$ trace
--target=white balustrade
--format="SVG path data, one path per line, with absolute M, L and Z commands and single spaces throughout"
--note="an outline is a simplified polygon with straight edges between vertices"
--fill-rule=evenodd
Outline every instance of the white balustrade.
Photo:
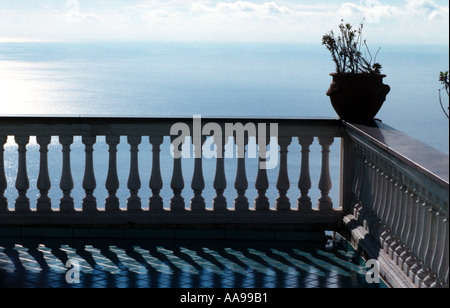
M 445 226 L 448 219 L 448 188 L 436 184 L 417 170 L 415 166 L 411 167 L 358 135 L 352 133 L 351 137 L 354 142 L 355 158 L 355 169 L 352 187 L 356 199 L 353 203 L 355 213 L 375 240 L 379 240 L 382 250 L 404 273 L 412 283 L 419 287 L 437 287 L 448 286 L 448 231 Z
M 69 129 L 58 129 L 52 135 L 43 122 L 41 125 L 46 134 L 36 134 L 40 152 L 39 171 L 37 186 L 40 194 L 36 206 L 38 212 L 53 212 L 49 193 L 52 188 L 48 167 L 48 148 L 52 136 L 58 136 L 62 149 L 62 163 L 60 183 L 59 187 L 62 194 L 59 204 L 59 210 L 63 213 L 76 213 L 75 208 L 81 205 L 81 212 L 98 212 L 97 198 L 94 196 L 97 185 L 94 170 L 94 149 L 99 133 L 93 134 L 91 129 L 88 134 L 82 133 L 87 124 L 79 124 L 80 134 L 68 133 Z M 138 211 L 142 209 L 139 194 L 141 187 L 138 153 L 143 134 L 127 134 L 134 129 L 125 129 L 123 134 L 118 130 L 107 129 L 109 133 L 114 130 L 114 134 L 105 133 L 105 142 L 108 148 L 108 159 L 106 179 L 104 185 L 108 195 L 104 201 L 105 212 L 115 212 Z M 216 159 L 216 167 L 213 184 L 215 195 L 213 200 L 205 201 L 202 193 L 205 188 L 205 181 L 203 177 L 202 154 L 202 146 L 207 137 L 203 136 L 198 140 L 192 139 L 194 148 L 194 169 L 191 185 L 194 195 L 191 200 L 191 211 L 205 211 L 207 202 L 211 202 L 213 211 L 223 212 L 227 210 L 242 211 L 249 211 L 250 207 L 246 193 L 249 188 L 246 170 L 246 148 L 249 139 L 246 135 L 242 143 L 236 141 L 237 169 L 233 185 L 237 195 L 234 199 L 233 208 L 229 208 L 224 194 L 227 189 L 225 158 L 225 145 L 228 141 L 224 134 L 220 135 L 213 134 L 214 143 L 221 154 Z M 289 177 L 287 160 L 288 156 L 288 148 L 294 135 L 278 137 L 279 153 L 279 168 L 276 186 L 279 195 L 274 201 L 268 198 L 269 181 L 266 168 L 266 155 L 270 136 L 266 136 L 266 144 L 259 147 L 257 175 L 255 181 L 256 196 L 253 211 L 270 211 L 272 201 L 276 211 L 290 210 L 291 206 L 287 193 L 291 187 Z M 152 166 L 149 187 L 152 193 L 149 202 L 149 211 L 162 211 L 165 203 L 160 194 L 163 187 L 160 158 L 163 135 L 157 136 L 150 135 L 149 140 L 152 147 Z M 14 207 L 17 212 L 29 212 L 30 202 L 27 196 L 29 185 L 26 163 L 26 147 L 29 141 L 29 135 L 14 135 L 18 148 L 18 166 L 16 184 L 18 195 Z M 309 160 L 309 148 L 314 138 L 314 129 L 310 136 L 297 137 L 302 150 L 301 171 L 298 183 L 299 193 L 296 210 L 312 210 L 310 194 L 311 182 Z M 82 200 L 74 200 L 72 194 L 74 183 L 71 167 L 71 147 L 76 135 L 81 135 L 85 153 L 82 185 L 85 195 Z M 118 174 L 118 147 L 121 135 L 126 135 L 130 154 L 130 166 L 127 184 L 129 195 L 126 201 L 126 210 L 121 209 L 121 202 L 118 195 L 121 180 Z M 331 199 L 327 196 L 332 185 L 329 170 L 329 148 L 334 138 L 317 136 L 321 139 L 322 157 L 321 179 L 318 184 L 322 195 L 319 201 L 319 208 L 323 209 L 332 207 Z M 182 167 L 182 156 L 174 155 L 172 176 L 170 184 L 173 194 L 169 201 L 171 211 L 181 211 L 187 209 L 182 194 L 185 184 Z M 4 148 L 7 138 L 5 134 L 0 140 L 1 149 L 0 182 L 0 211 L 8 211 L 8 201 L 5 195 L 7 183 L 4 167 Z M 327 128 L 325 125 L 324 131 L 329 130 L 338 136 L 338 131 L 333 127 Z M 182 143 L 174 149 L 174 154 L 181 154 Z M 170 136 L 172 142 L 177 136 Z
M 166 199 L 163 189 L 170 174 L 163 174 L 167 169 L 162 161 L 170 154 L 162 151 L 165 137 L 173 141 L 180 136 L 170 136 L 170 127 L 179 121 L 190 127 L 189 119 L 70 118 L 66 119 L 48 118 L 42 119 L 10 118 L 0 121 L 0 224 L 38 224 L 44 221 L 46 225 L 83 224 L 154 224 L 175 226 L 186 224 L 192 227 L 198 224 L 218 226 L 242 224 L 246 226 L 296 228 L 304 224 L 314 228 L 325 225 L 339 231 L 343 215 L 353 215 L 379 246 L 381 254 L 385 254 L 416 285 L 422 287 L 448 287 L 449 266 L 448 241 L 448 182 L 402 156 L 374 137 L 369 137 L 371 128 L 363 133 L 356 127 L 337 120 L 279 120 L 277 143 L 269 146 L 279 146 L 278 178 L 270 178 L 266 166 L 269 159 L 267 145 L 272 138 L 265 135 L 266 140 L 255 137 L 259 154 L 254 165 L 250 161 L 247 135 L 243 140 L 234 139 L 237 157 L 233 160 L 225 160 L 225 144 L 230 141 L 225 134 L 209 134 L 217 150 L 214 165 L 214 177 L 205 182 L 202 146 L 208 137 L 191 135 L 194 155 L 191 188 L 193 193 L 189 209 L 183 197 L 185 186 L 183 171 L 182 142 L 173 148 L 173 166 L 170 181 L 171 196 Z M 94 148 L 98 137 L 104 137 L 108 151 L 107 173 L 104 185 L 107 192 L 103 211 L 95 196 L 97 185 L 94 170 Z M 148 210 L 142 207 L 139 193 L 142 187 L 138 155 L 143 136 L 151 144 L 151 176 L 145 180 L 151 192 Z M 62 153 L 59 208 L 50 198 L 52 192 L 59 189 L 52 186 L 52 173 L 48 166 L 53 154 L 48 151 L 52 137 L 58 137 Z M 74 188 L 71 160 L 76 159 L 79 165 L 81 158 L 70 156 L 75 137 L 80 137 L 84 148 L 84 170 L 81 187 L 84 191 L 84 198 L 72 196 Z M 336 138 L 341 138 L 341 183 L 332 183 L 330 168 L 330 152 Z M 27 147 L 31 137 L 36 137 L 39 158 L 32 166 L 38 166 L 37 180 L 29 179 L 27 165 Z M 119 187 L 124 178 L 119 176 L 118 155 L 129 156 L 129 172 L 127 181 L 128 197 L 119 199 Z M 11 165 L 5 165 L 10 153 L 5 151 L 9 135 L 17 145 L 17 170 L 7 173 Z M 220 124 L 207 127 L 222 130 L 227 123 L 238 123 L 238 119 L 213 119 Z M 29 197 L 30 181 L 38 191 L 35 212 Z M 340 189 L 340 199 L 335 206 L 330 196 L 334 184 Z M 227 185 L 230 163 L 237 167 L 233 185 Z M 257 166 L 255 172 L 254 187 L 250 187 L 247 172 L 250 166 Z M 127 137 L 129 152 L 121 153 L 117 150 L 122 137 Z M 298 159 L 300 170 L 291 170 L 287 159 Z M 312 206 L 313 188 L 318 189 L 317 208 Z M 292 187 L 290 174 L 300 171 L 297 182 Z M 249 188 L 256 197 L 251 208 L 249 204 Z M 322 151 L 318 156 L 311 156 L 313 145 Z M 311 170 L 311 160 L 320 165 L 320 170 Z M 234 195 L 234 200 L 227 203 L 226 192 Z M 295 194 L 296 206 L 292 206 L 289 196 Z M 300 150 L 299 154 L 291 157 L 294 147 Z M 22 217 L 38 217 L 21 222 Z M 277 196 L 272 197 L 270 190 L 276 190 Z M 15 203 L 7 199 L 15 194 Z M 15 174 L 15 179 L 9 179 L 7 174 Z M 7 184 L 15 180 L 15 188 Z M 144 152 L 142 157 L 149 157 L 150 153 Z

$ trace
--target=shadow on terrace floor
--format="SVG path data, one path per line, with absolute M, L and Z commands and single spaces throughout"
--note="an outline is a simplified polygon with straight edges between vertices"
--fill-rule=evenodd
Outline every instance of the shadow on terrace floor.
M 107 287 L 120 288 L 132 287 L 169 288 L 292 288 L 355 288 L 378 287 L 366 283 L 363 270 L 351 261 L 356 255 L 343 249 L 325 249 L 324 243 L 308 242 L 235 241 L 179 240 L 53 240 L 2 239 L 0 243 L 0 287 L 103 288 Z M 68 273 L 77 262 L 79 266 L 79 283 L 67 283 L 66 276 L 70 278 L 77 277 Z M 66 268 L 68 260 L 72 261 Z

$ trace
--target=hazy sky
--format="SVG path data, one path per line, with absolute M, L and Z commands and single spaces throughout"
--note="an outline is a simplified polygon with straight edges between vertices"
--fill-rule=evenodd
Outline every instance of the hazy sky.
M 331 29 L 336 29 L 341 19 L 356 24 L 365 19 L 365 36 L 370 42 L 428 44 L 449 44 L 449 0 L 349 0 L 345 1 L 279 0 L 96 0 L 0 0 L 0 41 L 69 41 L 92 40 L 175 40 L 301 42 L 320 42 L 321 36 Z

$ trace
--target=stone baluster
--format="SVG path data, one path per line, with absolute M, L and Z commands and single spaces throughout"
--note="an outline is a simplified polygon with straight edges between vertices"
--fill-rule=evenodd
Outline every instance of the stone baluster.
M 246 191 L 248 188 L 248 183 L 246 174 L 245 161 L 245 154 L 246 152 L 245 147 L 248 142 L 248 137 L 244 137 L 243 143 L 235 138 L 236 142 L 237 162 L 237 172 L 234 186 L 237 192 L 237 196 L 234 201 L 234 211 L 244 211 L 249 210 L 249 203 L 247 198 L 245 195 Z
M 4 165 L 4 144 L 5 144 L 7 140 L 7 136 L 0 136 L 0 212 L 8 211 L 8 201 L 4 194 L 7 188 L 7 182 Z
M 109 163 L 107 177 L 105 184 L 105 188 L 106 188 L 108 192 L 108 196 L 105 201 L 105 211 L 110 212 L 120 211 L 120 204 L 119 199 L 116 194 L 120 184 L 117 171 L 117 146 L 120 142 L 120 136 L 106 136 L 106 142 L 109 147 Z
M 412 225 L 411 227 L 412 222 L 413 212 L 412 191 L 408 183 L 409 181 L 406 177 L 404 180 L 405 184 L 404 186 L 405 188 L 403 192 L 405 197 L 403 198 L 406 210 L 405 219 L 401 233 L 401 240 L 404 245 L 403 250 L 404 251 L 400 251 L 398 264 L 403 270 L 406 259 L 410 256 L 410 252 L 408 238 L 411 231 Z
M 392 217 L 391 211 L 393 208 L 392 199 L 393 201 L 393 180 L 391 176 L 392 172 L 392 167 L 386 163 L 385 167 L 384 188 L 385 194 L 383 194 L 382 207 L 381 221 L 385 225 L 385 229 L 381 236 L 381 242 L 384 249 L 388 253 L 389 247 L 394 240 L 393 235 L 391 232 L 391 225 L 389 221 Z
M 353 184 L 353 191 L 355 195 L 356 200 L 354 200 L 355 205 L 360 202 L 361 184 L 361 183 L 363 176 L 363 171 L 364 165 L 363 163 L 364 159 L 361 147 L 361 145 L 357 144 L 355 146 L 355 154 L 356 158 L 355 173 Z
M 368 182 L 369 188 L 368 186 L 369 193 L 367 199 L 367 205 L 364 209 L 363 218 L 364 216 L 363 224 L 364 228 L 369 232 L 375 237 L 377 236 L 378 228 L 380 226 L 378 218 L 375 214 L 375 205 L 378 186 L 377 188 L 377 175 L 376 171 L 377 161 L 377 156 L 374 152 L 369 152 L 368 155 L 369 162 L 368 167 L 368 176 L 369 174 Z
M 353 206 L 353 215 L 358 219 L 358 213 L 362 206 L 362 201 L 361 197 L 362 189 L 362 183 L 364 175 L 364 160 L 365 160 L 363 152 L 361 145 L 357 144 L 355 146 L 356 163 L 355 168 L 355 174 L 353 184 L 353 192 L 355 197 L 352 204 Z
M 408 185 L 410 192 L 409 198 L 408 198 L 411 209 L 411 227 L 408 231 L 406 243 L 407 246 L 411 248 L 413 245 L 414 240 L 416 232 L 416 230 L 418 222 L 418 206 L 419 202 L 418 199 L 417 190 L 413 185 L 413 181 L 409 179 Z
M 141 142 L 142 136 L 128 136 L 127 141 L 130 146 L 130 168 L 129 175 L 127 183 L 127 187 L 130 192 L 130 196 L 127 200 L 127 211 L 141 211 L 141 199 L 138 195 L 141 185 L 138 163 L 138 151 L 139 151 L 138 147 Z
M 406 246 L 410 248 L 403 254 L 406 256 L 401 256 L 403 260 L 406 257 L 404 264 L 404 270 L 409 276 L 411 268 L 415 263 L 416 259 L 413 253 L 413 248 L 417 240 L 417 236 L 419 220 L 419 202 L 416 188 L 411 190 L 410 202 L 411 206 L 411 228 L 409 229 L 406 242 Z M 412 187 L 412 180 L 410 183 L 410 187 Z
M 182 143 L 180 143 L 177 148 L 173 148 L 174 154 L 174 163 L 172 176 L 171 183 L 171 188 L 174 194 L 170 201 L 170 207 L 171 211 L 184 210 L 185 208 L 185 204 L 184 199 L 181 194 L 184 188 L 184 182 L 182 170 L 182 160 L 181 156 L 182 148 Z M 175 136 L 171 136 L 171 143 L 178 137 Z
M 410 276 L 415 282 L 416 280 L 417 273 L 418 273 L 422 267 L 422 261 L 418 253 L 423 242 L 423 238 L 425 225 L 426 221 L 426 216 L 424 212 L 425 207 L 423 195 L 419 193 L 417 200 L 417 227 L 414 236 L 413 246 L 412 244 L 411 250 L 414 255 L 414 263 L 410 271 Z
M 216 145 L 217 149 L 216 168 L 214 180 L 213 185 L 216 191 L 216 195 L 213 200 L 213 209 L 216 211 L 223 211 L 227 210 L 227 201 L 224 195 L 224 192 L 227 186 L 226 176 L 225 175 L 225 161 L 224 157 L 225 153 L 225 145 L 227 140 L 224 135 L 218 136 L 214 135 L 213 140 Z
M 290 202 L 288 196 L 287 198 L 287 193 L 290 187 L 287 164 L 288 147 L 291 142 L 291 137 L 279 137 L 278 141 L 280 148 L 280 164 L 278 177 L 276 187 L 279 192 L 279 195 L 275 203 L 275 208 L 278 210 L 290 210 Z
M 94 171 L 93 160 L 93 146 L 96 142 L 96 136 L 82 136 L 82 142 L 85 146 L 85 169 L 82 186 L 85 191 L 85 196 L 82 203 L 82 208 L 84 212 L 89 212 L 97 210 L 97 204 L 96 199 L 93 194 L 96 187 L 96 183 Z
M 387 238 L 389 229 L 388 228 L 381 217 L 380 213 L 376 216 L 378 217 L 379 227 L 377 233 L 377 238 L 382 247 L 384 247 L 384 240 Z M 380 212 L 382 212 L 384 210 L 385 206 L 385 204 L 382 204 L 380 208 Z M 382 185 L 384 185 L 384 176 L 379 178 L 382 182 Z M 380 203 L 385 201 L 385 198 L 383 197 L 380 198 Z M 382 193 L 385 194 L 385 192 Z
M 422 220 L 422 227 L 420 231 L 420 240 L 416 250 L 414 250 L 417 257 L 420 261 L 416 265 L 412 271 L 416 273 L 416 279 L 415 281 L 417 285 L 421 284 L 425 278 L 428 274 L 428 266 L 429 264 L 426 259 L 427 252 L 429 252 L 430 239 L 429 237 L 432 226 L 431 224 L 432 222 L 431 205 L 428 201 L 428 199 L 424 190 L 422 190 L 422 197 L 423 201 L 421 203 L 420 213 Z
M 375 166 L 373 161 L 374 159 L 374 153 L 369 151 L 368 156 L 368 185 L 369 183 L 368 190 L 367 201 L 365 204 L 365 208 L 369 210 L 373 210 L 373 204 L 375 192 L 375 178 L 374 174 Z
M 430 239 L 433 243 L 432 253 L 430 259 L 431 257 L 429 264 L 431 264 L 431 268 L 438 274 L 440 266 L 443 252 L 447 243 L 442 241 L 444 237 L 443 235 L 447 230 L 443 229 L 444 225 L 445 216 L 440 213 L 438 209 L 433 207 L 431 210 L 431 214 L 432 220 L 431 224 L 435 228 L 433 232 L 430 232 Z M 438 204 L 434 204 L 435 207 Z
M 362 155 L 363 159 L 362 160 L 363 168 L 361 173 L 362 177 L 360 185 L 361 185 L 360 199 L 362 203 L 362 206 L 359 210 L 359 214 L 363 217 L 370 213 L 370 210 L 373 210 L 373 200 L 372 198 L 374 185 L 373 178 L 373 164 L 372 159 L 373 155 L 368 149 L 362 148 Z
M 388 197 L 386 202 L 387 210 L 387 216 L 385 219 L 385 224 L 387 228 L 386 231 L 388 236 L 384 237 L 384 248 L 386 252 L 392 257 L 392 246 L 397 241 L 396 235 L 394 232 L 394 220 L 396 217 L 395 212 L 398 207 L 397 204 L 397 197 L 396 186 L 397 184 L 395 180 L 395 173 L 396 171 L 394 166 L 390 166 L 389 178 L 388 191 Z
M 393 184 L 393 198 L 392 202 L 393 209 L 393 213 L 390 226 L 393 234 L 393 240 L 394 240 L 391 244 L 389 248 L 389 254 L 393 259 L 394 255 L 394 251 L 398 248 L 401 243 L 398 238 L 399 234 L 399 230 L 401 215 L 401 198 L 402 196 L 400 188 L 401 188 L 401 183 L 399 183 L 399 173 L 396 169 L 393 176 L 394 183 Z
M 163 187 L 163 183 L 161 173 L 160 159 L 161 145 L 163 142 L 163 137 L 150 137 L 150 142 L 152 145 L 152 151 L 153 155 L 152 160 L 152 169 L 150 181 L 149 186 L 152 192 L 152 196 L 150 198 L 149 202 L 149 206 L 150 210 L 163 210 L 163 200 L 161 196 L 160 197 L 160 192 Z
M 269 183 L 267 173 L 267 169 L 262 167 L 265 165 L 267 156 L 267 146 L 270 142 L 270 137 L 268 137 L 263 144 L 259 144 L 259 138 L 257 138 L 258 146 L 259 150 L 258 161 L 258 168 L 257 175 L 255 183 L 255 187 L 259 195 L 255 198 L 254 205 L 256 211 L 265 210 L 270 210 L 270 205 L 268 197 L 266 195 L 267 190 L 269 187 Z
M 63 155 L 62 160 L 62 171 L 60 183 L 60 188 L 64 194 L 60 200 L 60 210 L 63 212 L 70 212 L 74 211 L 74 201 L 71 196 L 71 192 L 74 186 L 71 170 L 70 155 L 70 147 L 73 142 L 73 136 L 60 136 L 59 141 L 62 146 L 62 151 Z
M 372 196 L 371 209 L 375 214 L 377 208 L 376 208 L 378 200 L 379 194 L 379 188 L 378 184 L 379 180 L 379 160 L 377 155 L 373 153 L 372 162 Z
M 48 193 L 51 187 L 51 183 L 49 175 L 48 166 L 48 146 L 51 141 L 51 136 L 37 136 L 37 142 L 40 147 L 40 161 L 39 174 L 37 182 L 37 187 L 40 192 L 40 196 L 37 201 L 37 212 L 51 212 L 51 200 L 48 196 Z
M 366 227 L 368 231 L 372 234 L 374 238 L 379 238 L 379 236 L 384 230 L 384 226 L 380 222 L 378 214 L 378 209 L 380 194 L 384 193 L 380 189 L 380 174 L 379 159 L 377 155 L 373 153 L 372 158 L 372 166 L 371 170 L 372 174 L 371 178 L 372 194 L 370 210 L 366 223 Z
M 379 229 L 377 233 L 380 244 L 383 246 L 384 240 L 387 236 L 387 229 L 386 222 L 383 216 L 386 209 L 386 197 L 388 184 L 387 183 L 388 178 L 386 172 L 385 166 L 386 166 L 382 160 L 380 163 L 380 172 L 378 181 L 379 189 L 379 198 L 377 199 L 376 210 L 377 215 L 380 225 Z
M 403 261 L 400 256 L 406 251 L 405 241 L 406 237 L 405 232 L 406 234 L 406 229 L 409 209 L 408 209 L 407 187 L 404 183 L 400 178 L 401 183 L 399 188 L 400 194 L 399 199 L 402 201 L 400 202 L 401 212 L 400 217 L 398 222 L 397 233 L 399 241 L 399 246 L 395 249 L 394 254 L 395 258 L 394 259 L 398 265 L 403 266 Z
M 319 137 L 319 143 L 322 148 L 322 163 L 319 184 L 319 189 L 321 193 L 321 196 L 318 201 L 318 210 L 333 210 L 333 204 L 331 199 L 328 194 L 332 187 L 332 185 L 329 167 L 329 159 L 330 147 L 334 140 L 334 137 Z
M 361 207 L 359 208 L 359 212 L 365 208 L 367 201 L 368 189 L 368 162 L 366 150 L 363 147 L 361 150 L 361 166 L 362 164 L 361 180 L 359 184 L 360 186 L 359 198 L 361 202 Z
M 424 256 L 424 261 L 427 266 L 426 271 L 426 276 L 422 277 L 424 283 L 428 288 L 433 284 L 436 279 L 436 274 L 439 269 L 439 265 L 437 261 L 440 257 L 441 250 L 439 246 L 439 241 L 441 237 L 440 228 L 439 212 L 430 203 L 429 216 L 428 220 L 429 222 L 429 228 L 427 234 L 428 240 L 427 245 Z M 419 277 L 424 275 L 420 272 Z
M 384 193 L 383 188 L 383 177 L 384 175 L 382 170 L 381 165 L 382 160 L 377 157 L 375 159 L 375 187 L 376 187 L 375 191 L 375 195 L 373 207 L 373 212 L 375 216 L 374 222 L 371 226 L 371 233 L 373 230 L 374 237 L 378 239 L 381 234 L 385 229 L 385 227 L 382 223 L 380 219 L 381 211 L 380 206 L 381 208 L 381 200 Z
M 309 161 L 310 147 L 313 142 L 313 137 L 299 137 L 299 143 L 301 146 L 301 168 L 298 185 L 301 195 L 297 201 L 298 209 L 305 211 L 312 210 L 312 204 L 311 199 L 308 195 L 310 188 L 311 190 L 311 185 L 310 170 Z
M 359 207 L 357 219 L 366 227 L 366 223 L 365 220 L 369 212 L 371 199 L 371 188 L 373 183 L 371 181 L 371 168 L 372 164 L 370 159 L 371 157 L 371 152 L 364 148 L 363 149 L 363 155 L 364 159 L 363 166 L 364 164 L 363 174 L 363 178 L 361 184 L 361 201 L 362 205 L 360 209 Z
M 194 142 L 194 153 L 195 157 L 194 166 L 193 178 L 191 183 L 191 187 L 195 195 L 191 199 L 191 211 L 202 211 L 206 209 L 205 201 L 202 195 L 202 191 L 203 191 L 205 187 L 205 183 L 203 175 L 202 160 L 202 146 L 206 139 L 206 137 L 202 135 L 200 140 Z
M 388 201 L 389 201 L 391 193 L 390 178 L 390 166 L 386 163 L 388 162 L 384 162 L 384 168 L 383 166 L 384 172 L 384 176 L 382 179 L 383 191 L 382 198 L 380 198 L 381 210 L 380 218 L 382 222 L 386 225 L 387 225 L 389 207 Z
M 443 215 L 438 212 L 436 213 L 437 225 L 437 230 L 436 235 L 440 235 L 436 239 L 437 243 L 433 255 L 433 259 L 432 261 L 433 267 L 436 271 L 437 277 L 431 285 L 432 288 L 442 287 L 443 284 L 448 286 L 449 282 L 449 241 L 449 228 L 448 219 Z
M 380 199 L 384 192 L 382 191 L 383 183 L 383 176 L 384 174 L 381 167 L 381 163 L 377 156 L 376 160 L 375 165 L 375 186 L 376 188 L 375 193 L 375 197 L 373 206 L 373 210 L 375 214 L 379 217 L 380 213 Z
M 402 207 L 403 201 L 402 185 L 401 178 L 401 174 L 398 170 L 395 174 L 394 195 L 395 197 L 394 202 L 395 210 L 393 220 L 393 229 L 396 235 L 399 235 L 400 233 L 402 221 L 404 219 L 403 214 L 403 205 Z
M 18 171 L 15 186 L 17 190 L 19 195 L 16 199 L 15 206 L 15 210 L 18 212 L 30 212 L 30 200 L 26 195 L 29 188 L 29 181 L 27 172 L 26 157 L 26 146 L 29 142 L 29 136 L 15 136 L 15 141 L 18 145 Z

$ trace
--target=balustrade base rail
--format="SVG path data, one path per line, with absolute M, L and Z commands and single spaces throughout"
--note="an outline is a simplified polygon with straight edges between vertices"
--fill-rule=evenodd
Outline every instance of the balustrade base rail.
M 262 211 L 227 211 L 219 212 L 210 210 L 198 211 L 170 211 L 163 210 L 154 212 L 142 211 L 136 212 L 126 211 L 113 213 L 104 211 L 67 213 L 56 211 L 49 213 L 39 213 L 35 212 L 25 213 L 3 213 L 0 217 L 0 226 L 32 226 L 61 227 L 88 226 L 92 228 L 112 226 L 116 228 L 133 228 L 137 226 L 144 228 L 169 228 L 184 229 L 188 228 L 205 229 L 230 229 L 284 231 L 310 231 L 339 230 L 342 219 L 342 211 L 338 210 L 320 211 L 315 210 L 307 211 L 276 211 L 272 210 Z
M 203 243 L 206 241 L 255 241 L 298 242 L 313 242 L 325 244 L 328 239 L 325 232 L 321 231 L 284 231 L 252 230 L 232 229 L 190 229 L 184 228 L 180 229 L 174 228 L 147 228 L 143 227 L 129 228 L 105 227 L 99 228 L 85 227 L 61 227 L 57 228 L 53 227 L 49 228 L 41 227 L 0 227 L 0 238 L 4 241 L 13 241 L 21 238 L 25 243 L 37 238 L 39 241 L 56 242 L 62 241 L 78 243 L 84 239 L 88 239 L 93 242 L 102 243 L 109 242 L 115 245 L 123 241 L 127 241 L 131 239 L 148 240 L 158 239 L 167 240 L 198 240 Z

